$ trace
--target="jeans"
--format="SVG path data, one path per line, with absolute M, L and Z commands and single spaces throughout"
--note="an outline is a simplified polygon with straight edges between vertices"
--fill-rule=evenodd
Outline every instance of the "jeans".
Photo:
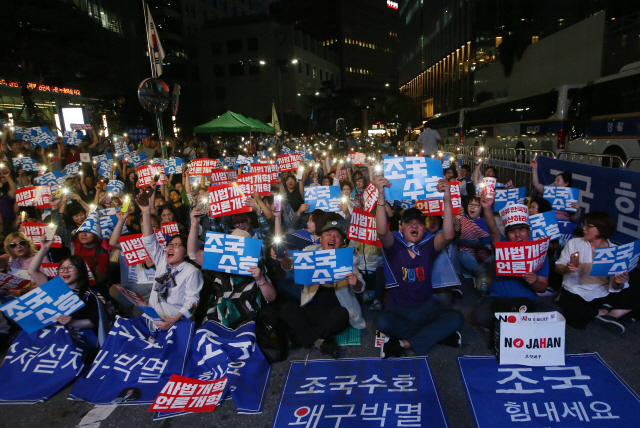
M 464 315 L 456 310 L 442 306 L 436 301 L 427 301 L 420 305 L 411 307 L 399 306 L 388 306 L 377 315 L 374 323 L 377 329 L 390 337 L 406 340 L 418 355 L 424 354 L 437 343 L 445 339 L 455 332 L 461 329 L 464 322 Z

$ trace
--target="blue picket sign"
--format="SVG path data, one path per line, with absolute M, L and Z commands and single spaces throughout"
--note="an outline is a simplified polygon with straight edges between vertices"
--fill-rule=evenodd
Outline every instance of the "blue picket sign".
M 209 381 L 220 379 L 226 376 L 228 380 L 229 393 L 239 414 L 255 414 L 262 413 L 268 384 L 270 379 L 271 367 L 256 344 L 255 323 L 250 322 L 241 326 L 234 330 L 213 321 L 209 321 L 196 330 L 191 346 L 191 350 L 184 376 L 194 379 Z M 184 414 L 184 412 L 162 412 L 155 415 L 154 420 L 164 419 Z
M 567 428 L 598 427 L 602 428 L 638 426 L 638 415 L 640 411 L 640 398 L 602 359 L 597 353 L 589 354 L 566 355 L 565 366 L 543 367 L 527 367 L 520 365 L 499 365 L 495 357 L 458 357 L 461 373 L 473 420 L 477 428 L 510 427 L 523 427 L 542 428 L 552 426 Z
M 118 317 L 101 349 L 88 372 L 77 380 L 69 396 L 70 400 L 85 401 L 98 405 L 118 404 L 129 405 L 152 404 L 173 373 L 183 375 L 194 330 L 194 324 L 191 320 L 182 319 L 167 331 L 149 328 L 152 322 L 143 317 L 128 319 Z
M 24 331 L 19 334 L 12 344 L 0 369 L 0 404 L 31 404 L 47 400 L 87 370 L 89 365 L 84 363 L 97 351 L 97 338 L 92 329 L 68 329 L 58 324 L 30 334 Z
M 426 357 L 383 359 L 369 358 L 331 360 L 291 361 L 271 428 L 281 428 L 299 425 L 317 428 L 333 428 L 337 426 L 360 427 L 386 427 L 407 426 L 440 428 L 449 426 L 443 405 L 440 398 Z

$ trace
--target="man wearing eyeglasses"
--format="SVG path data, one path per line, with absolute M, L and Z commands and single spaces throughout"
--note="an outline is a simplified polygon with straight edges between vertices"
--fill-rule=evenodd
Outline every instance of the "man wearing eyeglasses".
M 159 329 L 168 330 L 182 318 L 191 318 L 197 307 L 199 300 L 199 294 L 203 284 L 203 279 L 201 271 L 187 261 L 187 236 L 182 234 L 174 235 L 168 243 L 165 250 L 159 243 L 152 227 L 150 208 L 155 203 L 155 195 L 153 191 L 148 201 L 137 200 L 142 214 L 142 226 L 143 234 L 142 241 L 156 267 L 155 283 L 149 298 L 149 306 L 153 307 L 163 320 L 162 322 L 154 322 Z

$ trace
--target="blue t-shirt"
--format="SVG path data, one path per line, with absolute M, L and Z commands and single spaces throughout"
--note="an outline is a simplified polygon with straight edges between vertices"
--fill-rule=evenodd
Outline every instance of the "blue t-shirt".
M 495 275 L 491 285 L 490 297 L 513 298 L 522 297 L 526 297 L 533 301 L 537 298 L 536 293 L 532 291 L 530 286 L 523 278 L 508 276 Z M 549 278 L 549 268 L 548 255 L 546 256 L 543 264 L 537 272 L 537 276 Z M 504 235 L 500 241 L 506 241 Z
M 420 254 L 413 258 L 410 255 L 407 248 L 396 238 L 392 247 L 383 250 L 385 257 L 392 272 L 398 284 L 397 287 L 389 288 L 387 298 L 386 304 L 392 306 L 404 306 L 406 307 L 417 306 L 429 300 L 434 300 L 432 286 L 432 273 L 434 263 L 439 253 L 435 250 L 433 236 L 422 246 L 418 250 Z

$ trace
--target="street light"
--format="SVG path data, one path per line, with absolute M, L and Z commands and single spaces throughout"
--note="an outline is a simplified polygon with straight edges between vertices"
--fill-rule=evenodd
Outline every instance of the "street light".
M 259 63 L 260 65 L 264 65 L 267 63 L 263 60 L 260 60 Z
M 293 64 L 297 64 L 298 62 L 298 60 L 296 59 L 294 59 L 290 62 Z
M 389 87 L 391 85 L 389 83 L 385 83 L 385 87 Z

